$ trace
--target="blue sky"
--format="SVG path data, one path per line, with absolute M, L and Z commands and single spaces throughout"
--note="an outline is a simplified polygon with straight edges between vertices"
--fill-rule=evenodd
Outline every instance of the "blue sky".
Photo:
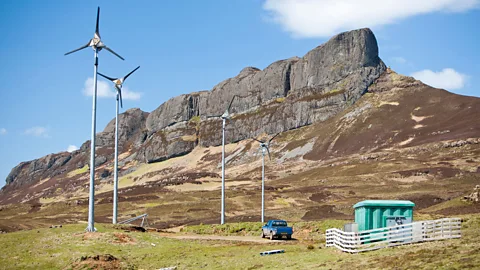
M 381 57 L 388 66 L 405 75 L 412 75 L 433 85 L 464 95 L 479 96 L 480 56 L 478 50 L 480 31 L 478 27 L 480 20 L 479 0 L 428 0 L 420 1 L 368 0 L 362 1 L 340 0 L 249 0 L 225 1 L 221 0 L 139 1 L 26 1 L 2 0 L 0 4 L 0 28 L 2 35 L 0 42 L 0 117 L 0 187 L 12 168 L 20 162 L 63 151 L 72 145 L 77 147 L 90 138 L 91 116 L 91 99 L 84 90 L 93 74 L 93 53 L 90 48 L 68 56 L 62 54 L 84 44 L 93 36 L 97 6 L 101 6 L 100 31 L 104 43 L 126 59 L 122 61 L 105 51 L 101 51 L 99 71 L 113 77 L 124 75 L 137 66 L 142 67 L 124 83 L 128 94 L 124 101 L 124 109 L 138 107 L 145 111 L 151 111 L 170 98 L 180 94 L 209 89 L 224 79 L 235 76 L 243 67 L 250 66 L 264 68 L 274 61 L 304 54 L 341 31 L 369 26 L 377 36 Z M 104 82 L 99 85 L 103 97 L 98 99 L 97 131 L 101 131 L 115 115 L 115 102 L 111 94 L 112 86 Z

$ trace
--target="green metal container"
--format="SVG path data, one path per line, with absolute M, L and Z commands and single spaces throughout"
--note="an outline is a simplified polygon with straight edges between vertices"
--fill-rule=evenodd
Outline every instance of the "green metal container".
M 413 208 L 415 205 L 412 201 L 392 200 L 364 200 L 366 201 L 359 202 L 353 206 L 355 210 L 355 221 L 358 225 L 358 230 L 361 231 L 374 229 L 387 227 L 389 225 L 393 222 L 398 221 L 406 223 L 411 223 L 413 220 Z

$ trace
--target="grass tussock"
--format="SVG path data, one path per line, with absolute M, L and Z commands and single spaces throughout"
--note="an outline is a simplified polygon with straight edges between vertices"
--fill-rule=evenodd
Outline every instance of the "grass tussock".
M 89 171 L 89 167 L 90 166 L 86 165 L 84 167 L 77 169 L 68 173 L 67 177 L 73 177 L 77 175 L 83 174 Z

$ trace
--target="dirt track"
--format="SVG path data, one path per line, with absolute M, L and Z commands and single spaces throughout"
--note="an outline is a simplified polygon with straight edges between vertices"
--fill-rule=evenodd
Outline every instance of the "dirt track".
M 161 236 L 174 239 L 191 240 L 203 240 L 226 241 L 250 242 L 256 243 L 267 244 L 273 244 L 280 243 L 284 244 L 289 242 L 293 243 L 297 242 L 295 239 L 291 240 L 272 240 L 266 239 L 268 238 L 263 239 L 259 236 L 229 236 L 207 235 L 181 235 L 169 233 L 160 233 Z

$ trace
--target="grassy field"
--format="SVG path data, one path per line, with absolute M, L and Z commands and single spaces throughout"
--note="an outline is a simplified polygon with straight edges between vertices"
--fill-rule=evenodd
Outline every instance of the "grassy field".
M 462 269 L 480 267 L 480 215 L 463 216 L 462 238 L 458 239 L 411 245 L 353 255 L 343 253 L 333 248 L 325 248 L 321 236 L 326 228 L 340 224 L 336 221 L 304 223 L 295 225 L 298 231 L 308 231 L 297 236 L 297 240 L 259 243 L 211 240 L 181 240 L 169 238 L 168 234 L 155 232 L 136 232 L 115 228 L 110 225 L 97 224 L 98 233 L 84 233 L 85 224 L 66 225 L 61 228 L 49 228 L 9 233 L 0 235 L 0 245 L 2 249 L 0 256 L 0 269 L 156 269 L 175 266 L 179 269 L 343 269 L 351 267 L 369 269 Z M 259 224 L 238 223 L 240 224 L 228 224 L 229 228 L 241 229 L 235 232 L 225 230 L 225 234 L 241 235 L 249 228 L 251 233 L 255 232 Z M 180 234 L 197 232 L 208 233 L 215 230 L 220 233 L 219 226 L 202 225 L 185 228 Z M 259 256 L 260 252 L 273 249 L 284 249 L 286 253 L 266 256 Z M 105 260 L 94 260 L 94 255 L 113 255 Z M 178 234 L 169 233 L 173 236 Z
M 189 154 L 150 164 L 130 163 L 132 170 L 124 168 L 119 184 L 119 221 L 146 213 L 151 227 L 176 232 L 126 232 L 105 224 L 110 223 L 112 216 L 112 178 L 97 178 L 95 202 L 95 218 L 99 233 L 83 233 L 88 210 L 88 166 L 68 172 L 60 178 L 46 178 L 5 194 L 0 209 L 0 232 L 8 232 L 0 235 L 0 269 L 85 269 L 98 267 L 106 269 L 156 269 L 173 266 L 183 269 L 341 269 L 349 268 L 378 269 L 451 269 L 480 268 L 480 205 L 463 200 L 480 182 L 480 143 L 454 143 L 449 140 L 469 139 L 473 131 L 459 128 L 456 122 L 445 126 L 440 122 L 447 114 L 431 117 L 435 112 L 425 107 L 421 101 L 406 104 L 406 98 L 394 98 L 388 92 L 384 95 L 370 94 L 343 114 L 321 123 L 286 132 L 277 137 L 271 147 L 272 159 L 266 162 L 265 201 L 265 219 L 287 219 L 295 228 L 294 240 L 274 242 L 260 240 L 261 164 L 256 143 L 245 141 L 227 144 L 226 203 L 226 225 L 213 225 L 220 220 L 221 147 L 198 147 Z M 354 220 L 352 205 L 367 199 L 409 200 L 415 203 L 415 221 L 445 217 L 460 217 L 464 218 L 462 239 L 412 245 L 354 255 L 345 254 L 335 249 L 325 249 L 325 230 Z M 287 253 L 261 257 L 258 252 L 283 248 Z M 53 224 L 63 224 L 62 228 L 46 229 Z M 363 108 L 374 108 L 370 111 L 362 112 Z M 405 123 L 390 119 L 406 119 Z

